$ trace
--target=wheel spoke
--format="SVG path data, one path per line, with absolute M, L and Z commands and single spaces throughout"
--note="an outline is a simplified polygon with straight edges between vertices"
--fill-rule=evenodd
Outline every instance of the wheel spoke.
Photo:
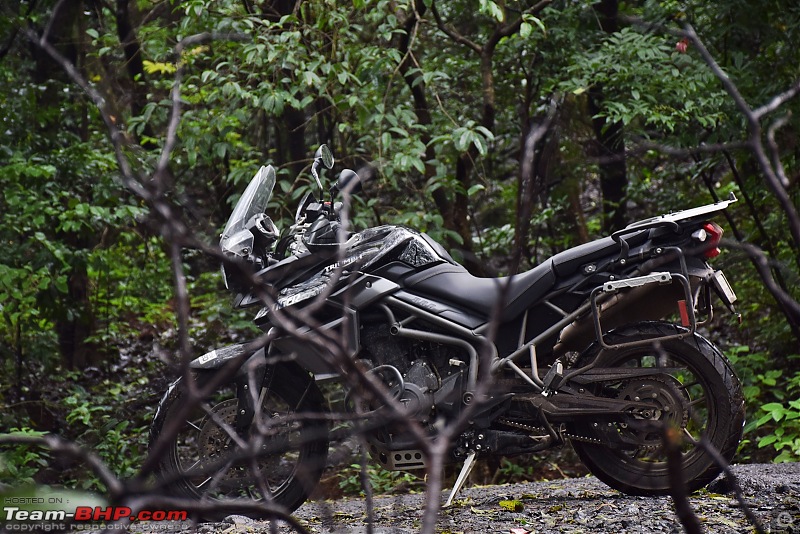
M 191 414 L 180 417 L 181 429 L 171 444 L 170 465 L 163 468 L 164 472 L 176 476 L 175 488 L 190 497 L 217 500 L 238 499 L 263 500 L 266 495 L 271 495 L 284 506 L 294 509 L 303 501 L 306 490 L 300 487 L 299 472 L 304 461 L 313 462 L 311 475 L 317 478 L 321 475 L 327 440 L 321 433 L 326 425 L 313 421 L 305 424 L 295 421 L 295 408 L 304 411 L 317 411 L 318 407 L 307 399 L 306 388 L 311 387 L 299 378 L 289 377 L 286 383 L 277 383 L 274 388 L 263 388 L 258 395 L 258 407 L 248 436 L 240 436 L 232 430 L 238 410 L 237 389 L 231 384 L 223 385 L 199 405 Z M 267 444 L 250 466 L 238 459 L 238 440 L 250 438 L 256 440 L 260 437 Z M 169 411 L 163 421 L 169 420 L 170 413 L 174 415 L 184 401 L 178 394 L 165 406 Z M 315 430 L 321 434 L 310 434 L 307 440 L 302 439 Z
M 199 426 L 192 422 L 188 420 L 186 420 L 186 423 L 193 428 L 199 432 L 201 429 Z
M 692 407 L 696 405 L 701 402 L 705 401 L 706 400 L 705 396 L 702 396 L 692 400 L 688 403 L 688 406 Z
M 695 437 L 691 435 L 687 428 L 683 428 L 683 432 L 685 436 L 689 441 L 692 445 L 697 445 L 699 442 Z
M 189 473 L 202 463 L 202 459 L 199 459 L 195 461 L 191 466 L 184 470 L 184 472 Z

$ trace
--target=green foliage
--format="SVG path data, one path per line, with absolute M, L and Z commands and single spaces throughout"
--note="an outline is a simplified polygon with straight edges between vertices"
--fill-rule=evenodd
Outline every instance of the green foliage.
M 535 480 L 536 467 L 532 465 L 525 465 L 511 461 L 507 458 L 502 458 L 500 466 L 498 470 L 498 481 L 501 483 L 506 483 L 510 481 Z
M 373 492 L 377 494 L 385 494 L 400 491 L 406 493 L 423 485 L 423 481 L 413 473 L 401 471 L 388 471 L 374 464 L 368 464 L 366 469 L 368 480 Z M 339 488 L 347 495 L 365 495 L 362 483 L 362 468 L 360 464 L 352 464 L 348 467 L 343 469 L 338 473 L 339 479 Z
M 114 474 L 121 478 L 129 478 L 135 475 L 147 451 L 147 438 L 153 407 L 142 400 L 149 395 L 152 383 L 164 388 L 166 383 L 163 366 L 160 362 L 148 361 L 142 356 L 127 356 L 121 363 L 102 377 L 88 381 L 84 374 L 56 367 L 46 378 L 39 378 L 40 385 L 47 385 L 42 389 L 25 388 L 26 393 L 33 398 L 20 403 L 6 404 L 0 417 L 0 425 L 4 426 L 13 421 L 21 421 L 25 425 L 20 432 L 25 435 L 42 436 L 46 431 L 32 428 L 48 426 L 47 431 L 57 431 L 61 437 L 75 441 L 98 455 Z M 104 486 L 85 465 L 64 459 L 59 460 L 59 468 L 54 470 L 52 455 L 45 450 L 34 447 L 0 445 L 0 482 L 15 487 L 36 481 L 93 491 L 105 491 Z
M 135 427 L 131 425 L 132 420 L 120 411 L 120 402 L 127 400 L 123 392 L 123 384 L 110 382 L 107 378 L 96 386 L 91 393 L 77 384 L 70 388 L 70 394 L 61 401 L 67 410 L 66 420 L 79 443 L 89 446 L 119 478 L 129 478 L 134 476 L 144 457 L 147 441 L 148 421 L 138 417 L 133 420 Z M 77 486 L 87 490 L 105 490 L 99 481 L 89 473 L 74 473 L 75 480 L 68 482 L 69 486 Z M 144 385 L 134 382 L 131 386 L 140 387 Z
M 5 446 L 0 446 L 0 483 L 0 487 L 4 484 L 14 485 L 21 484 L 34 484 L 34 475 L 47 466 L 50 460 L 50 455 L 45 451 L 34 449 L 25 445 Z M 0 434 L 0 438 L 17 436 L 32 437 L 41 437 L 45 433 L 27 428 L 11 428 L 9 433 Z
M 778 454 L 772 461 L 777 462 L 793 462 L 800 461 L 800 399 L 789 401 L 785 404 L 775 402 L 762 405 L 760 410 L 767 413 L 756 421 L 756 428 L 775 425 L 772 433 L 762 437 L 758 442 L 758 448 L 771 446 Z M 800 381 L 800 375 L 796 375 L 793 381 L 796 385 L 793 389 L 797 392 Z
M 775 367 L 775 363 L 768 352 L 752 352 L 748 346 L 736 346 L 725 352 L 736 368 L 742 382 L 749 420 L 745 428 L 745 437 L 740 448 L 740 457 L 755 460 L 770 459 L 775 462 L 796 461 L 800 460 L 800 392 L 800 371 L 788 371 Z M 785 358 L 790 364 L 800 360 L 800 354 Z
M 608 33 L 599 27 L 596 1 L 556 1 L 532 15 L 527 2 L 438 2 L 446 25 L 478 46 L 521 16 L 517 30 L 500 37 L 489 61 L 439 30 L 431 12 L 410 0 L 306 1 L 290 12 L 262 11 L 257 2 L 191 0 L 178 3 L 138 2 L 135 33 L 143 64 L 137 75 L 119 42 L 115 9 L 107 5 L 51 27 L 53 42 L 74 57 L 134 146 L 122 155 L 146 177 L 161 156 L 171 109 L 170 93 L 178 66 L 183 67 L 182 112 L 165 198 L 181 209 L 189 226 L 212 243 L 238 195 L 262 162 L 277 165 L 279 179 L 269 213 L 285 229 L 300 197 L 312 188 L 307 170 L 313 150 L 324 141 L 333 147 L 340 168 L 371 169 L 374 176 L 351 213 L 356 228 L 386 222 L 415 226 L 451 247 L 457 259 L 470 249 L 479 262 L 504 271 L 514 245 L 522 140 L 532 125 L 540 124 L 552 97 L 561 105 L 546 147 L 540 147 L 529 234 L 522 237 L 524 269 L 563 249 L 600 235 L 602 188 L 588 95 L 599 86 L 604 95 L 597 117 L 622 123 L 628 149 L 643 139 L 680 147 L 744 139 L 744 121 L 692 46 L 682 53 L 668 31 L 689 20 L 753 107 L 763 104 L 797 80 L 796 42 L 800 31 L 800 6 L 761 1 L 743 10 L 740 1 L 620 3 L 620 13 L 657 24 L 646 31 L 619 18 L 620 30 Z M 120 185 L 116 159 L 94 105 L 21 35 L 8 42 L 16 27 L 44 28 L 53 2 L 33 4 L 29 14 L 0 7 L 0 34 L 11 46 L 0 62 L 0 243 L 0 402 L 10 409 L 0 417 L 5 427 L 58 431 L 91 445 L 123 476 L 129 476 L 141 453 L 143 420 L 118 415 L 133 398 L 126 386 L 140 383 L 144 375 L 114 375 L 130 346 L 147 355 L 155 344 L 169 351 L 176 341 L 171 268 L 154 217 Z M 728 250 L 714 262 L 728 272 L 740 297 L 746 328 L 719 330 L 734 349 L 731 357 L 744 382 L 751 421 L 743 454 L 756 458 L 797 458 L 797 385 L 800 368 L 794 335 L 743 255 Z M 627 159 L 627 203 L 631 219 L 708 202 L 709 190 L 751 198 L 752 212 L 741 203 L 730 211 L 742 234 L 752 242 L 773 247 L 772 258 L 794 297 L 800 296 L 796 246 L 747 153 L 732 153 L 737 174 L 720 155 L 671 158 L 654 149 Z M 190 339 L 199 352 L 225 339 L 253 334 L 248 312 L 231 311 L 216 265 L 190 250 L 182 257 L 191 295 Z M 52 380 L 53 392 L 42 391 L 37 380 L 63 375 L 69 336 L 80 328 L 89 357 L 73 366 L 100 368 L 100 382 L 80 373 Z M 778 136 L 787 177 L 799 174 L 792 141 L 797 125 L 792 122 Z M 39 457 L 15 449 L 2 452 L 19 460 L 14 480 L 29 481 L 40 467 Z M 237 35 L 188 49 L 175 58 L 173 45 L 192 34 Z M 63 428 L 29 415 L 21 406 L 37 406 L 58 416 Z M 377 487 L 389 487 L 395 475 L 371 473 Z M 96 487 L 96 481 L 68 472 L 81 486 Z M 798 116 L 796 100 L 782 108 Z M 797 201 L 796 179 L 789 191 Z
M 560 88 L 578 95 L 585 93 L 593 86 L 599 86 L 607 96 L 599 115 L 628 126 L 635 122 L 670 133 L 677 133 L 686 136 L 697 130 L 716 128 L 726 119 L 724 111 L 727 98 L 714 76 L 696 56 L 678 53 L 669 37 L 650 33 L 642 33 L 632 28 L 623 28 L 618 32 L 610 34 L 594 49 L 576 53 L 567 72 L 569 79 L 561 83 Z
M 754 410 L 754 418 L 745 429 L 755 432 L 759 438 L 757 442 L 758 448 L 770 448 L 775 451 L 774 462 L 800 461 L 800 372 L 786 374 L 777 369 L 770 369 L 756 376 L 765 387 L 763 394 L 757 397 L 760 401 L 774 399 L 759 406 L 757 411 Z M 789 356 L 789 360 L 800 361 L 800 355 Z M 751 389 L 749 397 L 754 393 Z
M 232 308 L 229 292 L 224 289 L 220 271 L 201 273 L 196 279 L 192 279 L 189 284 L 189 291 L 191 296 L 192 318 L 189 334 L 195 346 L 210 349 L 229 337 L 254 337 L 260 333 L 259 329 L 252 323 L 252 310 L 237 310 Z

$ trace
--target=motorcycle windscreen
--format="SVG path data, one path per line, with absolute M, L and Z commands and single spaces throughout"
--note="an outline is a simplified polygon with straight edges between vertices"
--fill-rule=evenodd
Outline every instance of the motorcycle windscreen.
M 265 212 L 276 181 L 276 175 L 273 166 L 262 166 L 253 178 L 235 206 L 221 236 L 220 245 L 223 250 L 232 248 L 231 238 L 237 237 L 234 241 L 241 241 L 241 233 L 245 228 L 248 220 L 255 215 Z

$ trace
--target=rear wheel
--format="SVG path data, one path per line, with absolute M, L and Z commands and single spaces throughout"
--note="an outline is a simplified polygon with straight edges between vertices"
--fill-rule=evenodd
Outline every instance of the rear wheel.
M 212 395 L 193 408 L 183 417 L 177 436 L 171 440 L 158 468 L 160 478 L 171 481 L 169 488 L 176 494 L 195 499 L 208 499 L 234 505 L 238 502 L 269 500 L 293 511 L 304 502 L 319 480 L 326 463 L 328 443 L 328 427 L 324 420 L 297 416 L 322 411 L 321 403 L 311 400 L 319 397 L 308 392 L 317 387 L 307 379 L 288 372 L 282 372 L 260 393 L 255 415 L 247 435 L 240 438 L 236 433 L 235 422 L 238 405 L 236 384 L 230 383 L 220 386 Z M 153 424 L 151 445 L 156 442 L 169 423 L 179 415 L 182 407 L 188 400 L 180 380 L 175 383 L 162 401 Z M 245 442 L 260 445 L 261 452 L 253 459 L 241 458 L 247 456 L 240 445 Z M 234 512 L 256 517 L 252 510 L 230 508 L 223 515 Z M 195 376 L 200 386 L 214 375 Z M 211 514 L 205 519 L 219 519 L 218 514 Z
M 650 417 L 636 424 L 583 422 L 573 424 L 569 430 L 573 436 L 572 446 L 589 470 L 606 484 L 627 494 L 640 495 L 664 495 L 670 492 L 670 479 L 663 438 L 664 425 L 672 426 L 683 438 L 680 445 L 682 477 L 689 492 L 702 488 L 720 474 L 721 468 L 700 442 L 707 443 L 719 452 L 726 463 L 732 460 L 742 435 L 745 414 L 741 386 L 729 362 L 719 350 L 701 336 L 686 333 L 688 337 L 606 350 L 596 346 L 582 356 L 577 366 L 586 365 L 598 357 L 598 367 L 623 367 L 666 368 L 659 376 L 608 382 L 596 387 L 594 393 L 602 396 L 651 404 L 652 408 L 645 411 Z M 644 323 L 619 329 L 606 337 L 607 343 L 614 344 L 651 339 L 672 335 L 685 330 L 668 323 Z

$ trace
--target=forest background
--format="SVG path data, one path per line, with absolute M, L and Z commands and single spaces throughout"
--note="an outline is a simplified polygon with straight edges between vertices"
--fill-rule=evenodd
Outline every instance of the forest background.
M 358 169 L 370 180 L 353 209 L 354 225 L 405 224 L 430 233 L 476 275 L 494 276 L 527 270 L 552 254 L 617 230 L 634 220 L 735 195 L 741 200 L 726 212 L 727 245 L 714 265 L 725 270 L 740 298 L 741 325 L 723 313 L 704 331 L 732 360 L 744 383 L 749 416 L 739 461 L 800 460 L 800 231 L 797 216 L 800 177 L 797 111 L 800 106 L 800 3 L 774 0 L 667 1 L 569 0 L 514 1 L 334 0 L 29 0 L 1 3 L 0 22 L 0 431 L 35 436 L 53 433 L 92 449 L 120 478 L 134 476 L 145 454 L 147 429 L 160 394 L 177 374 L 178 308 L 161 207 L 166 206 L 204 242 L 213 245 L 236 199 L 260 164 L 273 163 L 280 176 L 270 210 L 279 227 L 287 228 L 298 199 L 312 186 L 308 170 L 317 145 L 328 143 L 342 167 Z M 221 344 L 253 335 L 248 313 L 233 312 L 215 260 L 188 246 L 179 252 L 192 307 L 186 330 L 195 356 Z M 0 447 L 0 483 L 13 486 L 33 482 L 97 490 L 103 486 L 93 473 L 44 449 L 17 445 Z M 506 463 L 502 477 L 531 476 L 531 466 Z M 127 170 L 152 179 L 132 188 Z M 372 482 L 394 484 L 394 475 L 375 472 Z M 345 489 L 357 477 L 345 470 L 338 480 Z M 176 100 L 183 113 L 173 120 Z M 180 100 L 171 93 L 179 80 Z

